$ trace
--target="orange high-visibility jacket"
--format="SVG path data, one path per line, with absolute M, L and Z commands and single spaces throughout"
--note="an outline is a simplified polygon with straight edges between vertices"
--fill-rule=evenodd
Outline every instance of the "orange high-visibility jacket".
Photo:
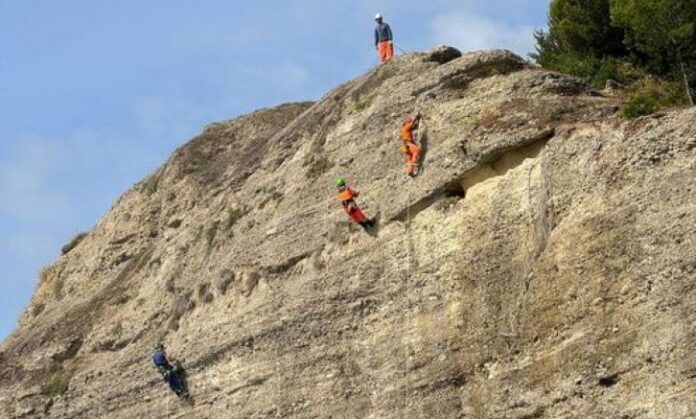
M 410 117 L 404 121 L 401 134 L 402 141 L 414 141 L 413 135 L 413 131 L 417 126 L 417 119 Z
M 350 201 L 351 201 L 356 197 L 358 196 L 358 193 L 354 191 L 348 187 L 341 191 L 339 191 L 338 198 L 341 203 L 345 205 L 346 204 Z

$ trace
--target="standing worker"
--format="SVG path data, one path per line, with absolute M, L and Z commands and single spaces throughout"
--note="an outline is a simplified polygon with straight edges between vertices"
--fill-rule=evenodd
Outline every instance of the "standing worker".
M 376 221 L 367 218 L 357 205 L 355 201 L 359 194 L 358 192 L 353 190 L 347 186 L 345 178 L 338 178 L 336 181 L 336 185 L 338 189 L 338 198 L 342 205 L 345 211 L 351 219 L 366 229 L 372 227 Z
M 421 118 L 420 112 L 413 116 L 409 116 L 404 120 L 401 133 L 401 138 L 403 142 L 402 151 L 406 156 L 407 170 L 407 174 L 412 177 L 417 176 L 419 163 L 421 152 L 421 147 L 417 143 L 414 132 L 418 130 Z
M 377 12 L 375 19 L 377 25 L 375 29 L 375 46 L 378 52 L 380 63 L 381 64 L 388 62 L 392 58 L 394 53 L 393 38 L 392 32 L 390 26 L 386 23 L 383 22 L 383 18 L 381 14 Z

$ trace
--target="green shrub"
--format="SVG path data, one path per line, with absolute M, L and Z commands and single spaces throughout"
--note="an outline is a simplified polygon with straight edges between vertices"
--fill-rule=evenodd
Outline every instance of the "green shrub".
M 624 107 L 623 113 L 625 117 L 630 119 L 651 114 L 658 110 L 658 104 L 656 99 L 648 95 L 642 94 L 638 94 L 632 96 Z
M 189 146 L 187 155 L 183 163 L 183 168 L 184 174 L 190 174 L 202 171 L 209 165 L 211 156 L 209 154 L 200 144 L 194 144 Z
M 605 87 L 608 80 L 615 80 L 623 83 L 623 80 L 617 80 L 620 78 L 616 62 L 612 60 L 593 60 L 594 62 L 591 71 L 591 73 L 588 78 L 591 86 L 596 89 L 601 89 Z
M 273 188 L 270 192 L 270 196 L 269 196 L 272 201 L 279 201 L 283 199 L 284 195 L 280 192 Z
M 118 294 L 114 296 L 111 300 L 113 305 L 122 305 L 127 303 L 131 298 L 131 296 L 127 294 L 123 293 L 122 294 Z
M 87 235 L 87 233 L 86 232 L 82 232 L 74 236 L 72 240 L 61 248 L 61 255 L 65 255 L 75 248 Z
M 396 67 L 392 66 L 380 66 L 378 70 L 379 71 L 379 75 L 381 80 L 385 80 L 394 76 L 398 73 Z
M 69 388 L 70 376 L 63 368 L 61 364 L 56 364 L 50 368 L 48 380 L 41 386 L 41 394 L 52 397 L 61 395 L 67 392 Z
M 45 266 L 40 270 L 39 275 L 39 280 L 41 284 L 42 284 L 48 281 L 52 271 L 50 264 L 49 266 Z
M 306 175 L 310 179 L 315 179 L 328 172 L 334 165 L 334 163 L 325 157 L 321 157 L 314 161 L 311 165 Z
M 650 76 L 645 70 L 638 67 L 630 63 L 623 61 L 618 61 L 615 68 L 616 70 L 616 78 L 615 80 L 625 85 L 632 85 Z
M 65 380 L 62 376 L 58 375 L 54 375 L 44 386 L 42 389 L 42 394 L 50 396 L 56 396 L 64 394 L 69 388 L 69 381 Z
M 686 100 L 683 92 L 678 82 L 672 82 L 661 80 L 651 76 L 646 76 L 631 87 L 629 98 L 624 107 L 623 115 L 628 118 L 636 118 L 642 116 L 651 114 L 662 108 L 686 104 Z
M 622 84 L 626 83 L 621 74 L 620 67 L 623 63 L 613 59 L 603 59 L 592 57 L 585 57 L 570 53 L 566 53 L 555 56 L 553 62 L 548 68 L 564 73 L 572 75 L 586 80 L 589 85 L 595 89 L 600 89 L 604 88 L 608 80 L 615 80 Z
M 43 303 L 38 303 L 34 305 L 33 304 L 31 311 L 33 316 L 35 317 L 41 314 L 45 309 L 45 304 Z
M 249 212 L 243 209 L 230 208 L 227 212 L 227 215 L 224 222 L 224 227 L 225 231 L 230 231 L 235 224 Z
M 117 338 L 120 338 L 123 332 L 123 327 L 121 323 L 119 321 L 111 330 L 112 337 L 113 336 Z
M 545 68 L 586 78 L 595 88 L 602 88 L 609 78 L 629 88 L 629 99 L 624 110 L 624 116 L 633 117 L 649 114 L 663 107 L 687 104 L 689 87 L 684 85 L 686 78 L 693 83 L 695 59 L 692 53 L 696 48 L 696 39 L 693 23 L 696 19 L 696 4 L 692 1 L 654 0 L 554 0 L 549 3 L 548 30 L 535 31 L 536 51 L 530 56 Z M 655 83 L 662 85 L 656 92 L 644 83 L 651 77 L 661 79 Z
M 366 101 L 358 100 L 353 103 L 353 107 L 356 112 L 360 112 L 361 111 L 368 107 L 370 103 Z
M 369 95 L 353 95 L 352 100 L 353 98 L 353 108 L 355 112 L 359 112 L 371 106 L 373 101 L 377 94 L 371 94 Z
M 159 179 L 156 175 L 152 175 L 142 182 L 139 186 L 138 190 L 148 196 L 150 196 L 157 192 L 159 188 Z

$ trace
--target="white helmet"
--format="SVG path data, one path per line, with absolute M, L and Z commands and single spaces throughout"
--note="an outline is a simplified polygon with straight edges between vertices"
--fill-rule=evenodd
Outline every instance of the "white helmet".
M 377 13 L 375 16 L 375 20 L 382 20 L 383 18 L 384 17 L 380 14 L 382 13 Z

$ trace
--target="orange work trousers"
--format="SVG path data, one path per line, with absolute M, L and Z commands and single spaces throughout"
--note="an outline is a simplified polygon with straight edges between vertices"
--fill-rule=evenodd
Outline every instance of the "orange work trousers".
M 344 207 L 345 210 L 349 217 L 354 221 L 359 224 L 363 223 L 369 220 L 367 218 L 364 214 L 356 205 L 350 205 L 352 206 L 348 206 Z
M 389 41 L 383 41 L 378 44 L 378 51 L 380 63 L 385 63 L 392 59 L 394 52 L 393 44 Z
M 406 157 L 407 162 L 408 174 L 413 174 L 419 162 L 421 151 L 421 147 L 414 143 L 408 143 L 404 145 Z

